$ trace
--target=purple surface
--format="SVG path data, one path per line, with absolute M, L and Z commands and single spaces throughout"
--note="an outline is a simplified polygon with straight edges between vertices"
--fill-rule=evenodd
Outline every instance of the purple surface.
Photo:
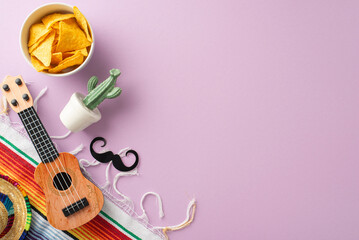
M 77 5 L 91 23 L 96 36 L 96 47 L 93 58 L 86 68 L 76 75 L 62 79 L 48 77 L 34 71 L 24 60 L 18 44 L 19 33 L 22 22 L 30 11 L 47 1 L 2 1 L 0 19 L 0 58 L 1 74 L 22 74 L 25 80 L 35 82 L 29 87 L 34 96 L 45 86 L 49 87 L 48 93 L 39 104 L 39 114 L 51 135 L 60 135 L 66 132 L 59 119 L 59 113 L 74 91 L 85 92 L 87 80 L 94 74 L 102 80 L 107 77 L 109 68 L 118 67 L 123 72 L 117 84 L 123 88 L 122 96 L 112 101 L 105 101 L 100 107 L 104 119 L 84 131 L 71 135 L 68 139 L 56 141 L 61 151 L 69 151 L 82 142 L 88 147 L 93 137 L 102 136 L 108 140 L 108 148 L 115 152 L 128 145 L 137 150 L 141 158 L 138 177 L 119 178 L 118 188 L 134 200 L 138 213 L 140 197 L 147 191 L 156 191 L 163 197 L 165 218 L 158 220 L 155 198 L 149 198 L 145 206 L 154 225 L 172 225 L 183 221 L 188 202 L 194 195 L 198 201 L 198 209 L 195 221 L 190 227 L 170 235 L 172 239 L 243 239 L 250 240 L 265 239 L 288 240 L 301 239 L 330 240 L 359 238 L 359 160 L 359 67 L 359 1 L 214 1 L 138 1 L 128 1 L 76 1 Z M 90 172 L 98 183 L 104 183 L 104 167 L 93 167 Z M 78 157 L 90 159 L 88 148 Z

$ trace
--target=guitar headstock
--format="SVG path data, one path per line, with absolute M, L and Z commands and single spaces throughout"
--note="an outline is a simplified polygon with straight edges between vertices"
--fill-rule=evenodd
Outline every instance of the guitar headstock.
M 29 91 L 24 81 L 20 75 L 17 76 L 6 76 L 1 86 L 2 92 L 3 94 L 6 98 L 9 104 L 14 111 L 18 113 L 28 108 L 33 106 L 33 99 L 29 92 Z

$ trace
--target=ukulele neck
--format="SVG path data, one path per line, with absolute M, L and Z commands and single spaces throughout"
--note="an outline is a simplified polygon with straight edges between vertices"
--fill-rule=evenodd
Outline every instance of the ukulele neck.
M 36 150 L 42 162 L 45 163 L 51 162 L 58 158 L 59 154 L 54 145 L 46 130 L 40 120 L 34 108 L 30 107 L 18 113 L 19 116 Z

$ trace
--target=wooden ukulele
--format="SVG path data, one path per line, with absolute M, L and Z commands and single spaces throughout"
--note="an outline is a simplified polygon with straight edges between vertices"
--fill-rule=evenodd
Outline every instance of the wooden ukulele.
M 100 211 L 104 202 L 103 196 L 101 190 L 83 176 L 80 169 L 78 161 L 75 156 L 68 153 L 58 153 L 51 139 L 46 131 L 33 107 L 33 99 L 30 94 L 25 83 L 20 75 L 13 77 L 8 75 L 3 82 L 2 87 L 2 91 L 13 110 L 17 112 L 30 137 L 33 144 L 42 162 L 37 166 L 34 176 L 37 183 L 42 189 L 45 194 L 46 202 L 47 218 L 50 224 L 54 227 L 61 230 L 69 230 L 80 226 L 86 223 L 95 217 Z

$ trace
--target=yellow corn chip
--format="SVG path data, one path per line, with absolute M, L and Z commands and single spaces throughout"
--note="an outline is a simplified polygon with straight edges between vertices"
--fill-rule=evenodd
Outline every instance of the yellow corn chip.
M 29 48 L 29 53 L 32 54 L 32 53 L 43 41 L 49 34 L 51 31 L 50 29 L 47 33 L 46 33 L 40 38 L 31 46 Z
M 58 46 L 57 45 L 59 37 L 59 33 L 58 30 L 53 30 L 57 32 L 55 32 L 55 36 L 53 44 L 54 45 Z
M 42 41 L 39 41 L 30 47 L 29 48 L 29 53 L 32 54 L 32 53 L 38 46 Z
M 76 51 L 80 51 L 83 56 L 88 56 L 88 53 L 87 48 L 84 48 Z
M 63 59 L 65 59 L 69 57 L 74 55 L 76 53 L 74 52 L 63 52 Z
M 53 53 L 52 56 L 51 61 L 51 65 L 58 65 L 62 60 L 62 53 L 60 52 L 56 52 L 58 53 Z
M 51 52 L 52 46 L 54 40 L 55 34 L 56 33 L 52 31 L 37 48 L 33 51 L 32 55 L 33 55 L 44 64 L 45 68 L 46 67 L 50 66 L 52 56 Z
M 39 61 L 36 57 L 32 56 L 31 57 L 31 62 L 34 68 L 39 72 L 43 71 L 47 69 L 49 69 L 43 65 L 41 61 Z
M 51 27 L 52 29 L 57 30 L 59 29 L 59 22 L 54 23 Z
M 59 27 L 59 40 L 57 45 L 56 52 L 64 52 L 82 49 L 91 45 L 91 42 L 87 40 L 87 39 L 84 33 L 80 28 L 74 19 L 67 19 L 69 20 L 62 21 L 60 22 Z
M 78 52 L 72 56 L 65 59 L 58 64 L 59 65 L 53 68 L 51 68 L 47 71 L 50 73 L 57 73 L 69 67 L 75 66 L 76 65 L 80 65 L 83 61 L 83 55 L 79 52 Z
M 55 36 L 54 40 L 53 45 L 57 45 L 59 37 L 59 30 L 54 30 L 56 29 L 52 30 L 55 31 Z
M 84 48 L 82 49 L 69 52 L 65 52 L 62 54 L 66 57 L 65 58 L 73 55 L 77 53 L 78 52 L 79 52 L 84 56 L 88 56 L 88 53 L 87 48 Z
M 47 29 L 46 29 L 45 25 L 41 23 L 36 23 L 31 26 L 29 32 L 29 38 L 28 45 L 29 47 L 36 43 L 39 39 L 45 35 L 46 35 L 51 31 Z
M 57 40 L 55 43 L 55 40 L 52 46 L 51 52 L 54 53 L 56 52 L 57 42 Z
M 55 13 L 48 15 L 43 18 L 42 17 L 42 21 L 46 27 L 47 28 L 49 28 L 54 24 L 59 21 L 66 20 L 64 19 L 69 19 L 74 17 L 74 14 L 66 14 Z
M 73 8 L 74 14 L 78 24 L 79 24 L 80 28 L 84 31 L 88 40 L 88 41 L 92 42 L 92 39 L 89 32 L 88 23 L 85 17 L 79 10 L 75 5 Z

